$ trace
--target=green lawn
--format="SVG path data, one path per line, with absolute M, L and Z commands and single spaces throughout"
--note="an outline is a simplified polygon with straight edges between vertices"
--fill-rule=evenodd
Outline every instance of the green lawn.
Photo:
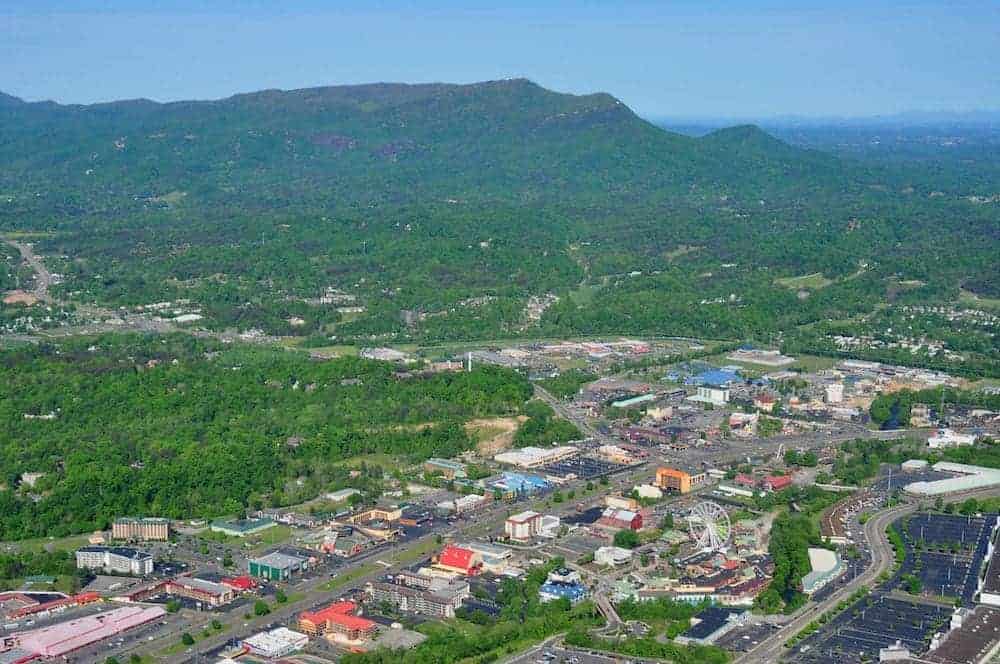
M 355 580 L 371 573 L 383 567 L 373 562 L 369 562 L 357 567 L 337 576 L 322 586 L 323 590 L 332 591 L 349 584 Z
M 212 629 L 210 622 L 197 628 L 192 627 L 188 633 L 194 638 L 195 644 L 207 637 L 202 634 L 206 629 L 209 633 L 209 637 L 223 632 L 229 629 L 230 625 L 224 622 L 219 630 Z M 186 645 L 180 640 L 181 636 L 177 636 L 177 641 L 158 653 L 158 657 L 163 658 L 178 654 L 193 646 Z
M 75 584 L 76 577 L 61 575 L 56 577 L 56 581 L 52 584 L 44 583 L 33 584 L 25 587 L 25 578 L 17 578 L 3 581 L 2 583 L 7 585 L 12 589 L 16 589 L 24 587 L 27 590 L 39 592 L 46 592 L 50 591 L 61 592 L 68 594 L 74 594 L 80 590 Z
M 776 284 L 792 289 L 820 289 L 829 285 L 834 282 L 827 278 L 821 273 L 813 273 L 811 274 L 774 279 Z
M 292 527 L 284 524 L 279 524 L 275 526 L 267 529 L 258 534 L 245 538 L 256 548 L 261 548 L 286 542 L 292 537 L 293 533 Z
M 89 544 L 89 534 L 82 534 L 59 538 L 37 538 L 10 542 L 0 543 L 2 547 L 12 546 L 22 551 L 39 551 L 44 550 L 48 551 L 67 550 L 74 551 L 79 548 Z
M 975 294 L 968 291 L 961 290 L 958 303 L 963 306 L 986 309 L 1000 310 L 1000 299 L 984 297 Z
M 430 538 L 416 546 L 409 548 L 391 559 L 392 562 L 401 563 L 410 563 L 423 557 L 435 550 L 439 547 L 434 538 Z

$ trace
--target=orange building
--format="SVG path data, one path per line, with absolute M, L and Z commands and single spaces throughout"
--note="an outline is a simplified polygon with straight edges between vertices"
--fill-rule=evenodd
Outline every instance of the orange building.
M 357 605 L 351 601 L 340 601 L 314 612 L 303 612 L 299 618 L 299 629 L 310 636 L 327 635 L 334 639 L 354 642 L 370 639 L 377 631 L 376 623 L 356 615 Z
M 655 483 L 657 487 L 663 490 L 683 494 L 689 493 L 693 486 L 701 483 L 705 477 L 703 473 L 693 474 L 677 469 L 666 467 L 657 468 Z

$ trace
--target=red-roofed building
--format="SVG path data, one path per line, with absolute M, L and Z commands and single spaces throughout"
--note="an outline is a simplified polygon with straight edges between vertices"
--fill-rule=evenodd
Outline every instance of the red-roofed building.
M 741 473 L 736 475 L 734 481 L 737 485 L 752 488 L 756 486 L 756 482 L 755 478 L 751 475 L 745 473 Z
M 95 592 L 86 592 L 70 597 L 66 597 L 42 603 L 26 606 L 10 613 L 8 617 L 15 620 L 29 615 L 38 613 L 63 609 L 72 606 L 80 606 L 96 602 L 101 600 L 101 596 Z
M 761 411 L 771 412 L 773 411 L 777 403 L 776 397 L 768 393 L 760 393 L 754 399 L 754 407 Z
M 350 641 L 362 641 L 371 638 L 377 632 L 377 625 L 372 621 L 356 615 L 357 605 L 351 601 L 340 601 L 314 612 L 303 612 L 299 618 L 299 627 L 301 631 L 312 636 L 327 635 L 337 640 Z
M 641 529 L 643 525 L 643 516 L 638 512 L 621 509 L 617 509 L 609 507 L 602 514 L 597 523 L 606 527 L 616 529 L 626 529 L 636 531 Z
M 246 575 L 222 579 L 222 584 L 226 585 L 240 592 L 248 592 L 256 590 L 258 587 L 258 582 L 252 577 Z
M 769 476 L 764 478 L 761 483 L 761 487 L 766 491 L 780 491 L 791 486 L 793 482 L 792 477 L 787 475 L 785 476 Z
M 442 551 L 438 558 L 437 567 L 444 570 L 468 576 L 478 574 L 482 566 L 481 555 L 471 550 L 451 545 L 447 545 Z

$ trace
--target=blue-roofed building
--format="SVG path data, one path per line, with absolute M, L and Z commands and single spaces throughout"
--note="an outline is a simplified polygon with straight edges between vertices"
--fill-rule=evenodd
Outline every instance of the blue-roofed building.
M 534 475 L 525 474 L 513 472 L 504 472 L 501 479 L 493 485 L 499 488 L 517 493 L 521 493 L 532 494 L 540 492 L 548 488 L 549 483 L 541 477 Z
M 581 601 L 586 595 L 586 589 L 581 585 L 577 583 L 563 583 L 547 582 L 539 588 L 539 595 L 542 602 L 546 602 L 564 598 L 574 603 Z
M 688 385 L 698 386 L 725 387 L 741 381 L 739 374 L 735 371 L 727 369 L 712 369 L 688 378 L 684 382 Z

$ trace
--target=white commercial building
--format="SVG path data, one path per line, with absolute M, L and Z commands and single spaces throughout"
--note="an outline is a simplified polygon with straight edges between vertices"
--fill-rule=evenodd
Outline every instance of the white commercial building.
M 578 454 L 578 448 L 571 446 L 559 446 L 550 448 L 526 447 L 516 450 L 495 455 L 494 458 L 497 462 L 525 468 L 533 468 L 570 458 Z
M 326 493 L 323 497 L 327 500 L 334 502 L 342 502 L 347 500 L 354 495 L 360 494 L 359 489 L 349 488 L 345 488 L 337 491 Z
M 243 645 L 252 653 L 266 658 L 273 659 L 287 656 L 305 647 L 308 643 L 309 639 L 307 635 L 284 627 L 280 627 L 267 632 L 262 632 L 243 640 Z
M 659 499 L 663 497 L 663 493 L 661 489 L 651 484 L 641 484 L 634 487 L 635 492 L 640 498 L 655 499 Z
M 539 526 L 538 535 L 545 538 L 554 538 L 558 536 L 561 526 L 561 520 L 558 516 L 550 515 L 542 515 Z
M 836 552 L 824 548 L 810 547 L 808 553 L 811 570 L 802 580 L 803 592 L 810 595 L 820 589 L 843 572 L 844 568 Z
M 636 510 L 639 508 L 639 504 L 634 498 L 629 497 L 609 495 L 604 497 L 604 503 L 607 507 L 624 510 Z
M 612 462 L 624 465 L 633 464 L 636 460 L 634 454 L 630 451 L 615 445 L 605 445 L 599 447 L 597 451 L 599 456 Z
M 705 386 L 699 386 L 695 395 L 688 397 L 688 400 L 716 405 L 724 405 L 730 401 L 730 390 L 727 388 L 720 388 Z
M 525 541 L 530 539 L 539 533 L 541 527 L 542 515 L 538 513 L 530 510 L 508 517 L 505 522 L 505 533 L 507 537 L 514 540 Z
M 904 486 L 904 491 L 912 495 L 923 496 L 934 496 L 991 487 L 1000 486 L 1000 469 L 996 469 L 942 461 L 933 465 L 932 469 L 939 472 L 951 473 L 958 476 L 934 481 L 920 481 L 911 483 Z
M 599 547 L 595 552 L 594 557 L 595 563 L 602 566 L 615 566 L 627 564 L 632 558 L 632 551 L 614 546 Z
M 76 551 L 76 565 L 78 569 L 100 570 L 111 573 L 145 576 L 153 572 L 153 557 L 145 552 L 127 548 L 96 546 L 86 546 Z
M 928 447 L 933 449 L 972 445 L 976 439 L 975 435 L 958 433 L 950 429 L 939 429 L 936 434 L 928 438 Z
M 825 389 L 827 403 L 832 404 L 838 404 L 842 402 L 844 397 L 844 387 L 842 383 L 833 383 L 827 385 Z
M 728 485 L 720 484 L 717 489 L 720 492 L 728 496 L 740 496 L 749 498 L 753 498 L 755 494 L 754 490 Z

